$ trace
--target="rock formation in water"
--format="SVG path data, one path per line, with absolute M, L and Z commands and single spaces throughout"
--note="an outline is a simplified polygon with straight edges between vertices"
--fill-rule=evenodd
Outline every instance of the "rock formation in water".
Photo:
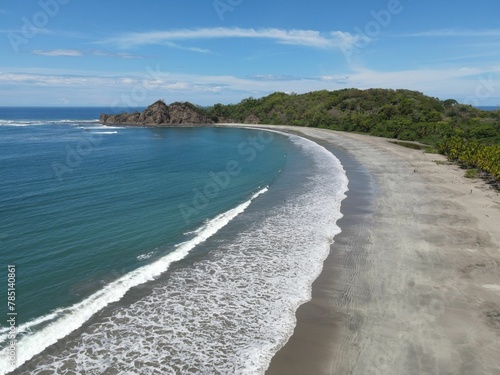
M 187 125 L 210 124 L 214 122 L 203 110 L 188 102 L 181 103 L 176 102 L 169 105 L 159 100 L 140 113 L 136 111 L 132 113 L 108 114 L 101 114 L 100 118 L 100 122 L 107 125 L 121 124 L 130 125 L 167 126 L 172 125 Z

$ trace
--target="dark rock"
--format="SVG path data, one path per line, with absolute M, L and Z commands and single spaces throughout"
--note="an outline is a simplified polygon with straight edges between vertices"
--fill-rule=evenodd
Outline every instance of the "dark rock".
M 260 123 L 260 119 L 257 115 L 252 113 L 247 116 L 244 121 L 245 124 L 258 124 Z
M 158 101 L 151 105 L 145 110 L 140 114 L 138 121 L 140 124 L 151 125 L 164 125 L 170 123 L 170 119 L 169 106 L 162 101 Z
M 170 105 L 171 124 L 202 124 L 213 123 L 213 120 L 198 108 L 192 104 L 187 102 L 184 103 L 176 102 Z
M 134 111 L 133 113 L 128 116 L 127 122 L 132 123 L 134 123 L 138 122 L 141 114 L 137 111 Z
M 141 113 L 136 111 L 133 113 L 124 113 L 113 115 L 101 114 L 100 118 L 100 122 L 104 124 L 117 124 L 138 125 L 163 126 L 181 124 L 191 125 L 198 124 L 210 124 L 215 122 L 203 110 L 188 102 L 183 103 L 177 102 L 173 103 L 169 106 L 160 100 L 152 104 Z

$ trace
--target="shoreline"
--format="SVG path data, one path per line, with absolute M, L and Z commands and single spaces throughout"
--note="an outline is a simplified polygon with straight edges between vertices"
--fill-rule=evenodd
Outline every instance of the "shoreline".
M 298 308 L 295 332 L 287 343 L 274 357 L 266 374 L 271 375 L 318 374 L 405 374 L 415 373 L 436 374 L 500 374 L 500 232 L 500 195 L 488 187 L 484 181 L 465 179 L 463 170 L 456 166 L 436 164 L 433 160 L 444 160 L 443 156 L 410 149 L 390 143 L 390 139 L 312 128 L 239 124 L 222 125 L 292 131 L 346 153 L 363 167 L 376 184 L 372 208 L 358 214 L 349 213 L 338 223 L 343 232 L 335 238 L 321 275 L 313 284 L 312 300 Z

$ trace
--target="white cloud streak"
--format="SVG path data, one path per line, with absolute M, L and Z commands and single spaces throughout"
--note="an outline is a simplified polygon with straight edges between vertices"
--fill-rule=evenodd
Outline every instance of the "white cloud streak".
M 297 77 L 261 75 L 243 78 L 231 76 L 222 76 L 200 75 L 163 72 L 158 67 L 141 74 L 128 74 L 117 76 L 111 76 L 105 73 L 87 74 L 82 73 L 64 74 L 53 71 L 31 73 L 11 71 L 0 73 L 0 86 L 11 92 L 9 99 L 16 100 L 11 95 L 29 88 L 35 98 L 46 100 L 48 96 L 63 93 L 70 95 L 85 95 L 80 98 L 71 96 L 71 100 L 87 100 L 97 98 L 95 103 L 84 102 L 89 105 L 105 105 L 139 90 L 145 90 L 144 106 L 161 97 L 171 101 L 188 100 L 198 104 L 209 105 L 222 101 L 237 101 L 250 96 L 258 97 L 276 91 L 301 93 L 324 89 L 332 90 L 355 87 L 363 89 L 375 87 L 396 89 L 403 88 L 421 91 L 428 95 L 439 97 L 443 99 L 454 98 L 461 101 L 474 94 L 483 79 L 490 82 L 494 90 L 489 101 L 496 105 L 500 94 L 500 67 L 448 69 L 420 69 L 389 72 L 384 72 L 361 68 L 346 74 L 311 77 Z
M 313 30 L 305 30 L 295 29 L 289 30 L 273 28 L 260 29 L 246 28 L 231 28 L 219 27 L 217 28 L 185 29 L 166 31 L 157 31 L 137 33 L 128 33 L 118 36 L 106 39 L 98 42 L 104 44 L 112 44 L 122 48 L 128 48 L 145 45 L 151 45 L 155 44 L 164 45 L 168 45 L 175 41 L 190 40 L 242 38 L 255 39 L 267 39 L 282 44 L 294 45 L 312 48 L 326 49 L 339 48 L 347 48 L 361 41 L 360 36 L 340 31 L 321 32 Z
M 118 53 L 111 52 L 98 50 L 95 50 L 85 54 L 90 55 L 104 57 L 115 57 L 125 59 L 140 59 L 144 58 L 144 56 L 136 55 L 122 52 Z
M 30 53 L 36 55 L 54 57 L 81 57 L 86 56 L 109 57 L 113 57 L 125 59 L 140 59 L 144 56 L 135 55 L 123 52 L 117 53 L 99 50 L 87 51 L 76 50 L 70 49 L 56 49 L 54 50 L 35 50 Z
M 57 50 L 36 50 L 31 53 L 35 55 L 48 56 L 59 56 L 72 57 L 76 57 L 83 56 L 83 54 L 81 51 L 75 50 L 55 49 Z

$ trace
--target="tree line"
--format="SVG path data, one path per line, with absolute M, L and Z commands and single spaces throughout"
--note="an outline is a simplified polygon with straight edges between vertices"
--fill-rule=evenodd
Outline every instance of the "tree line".
M 476 141 L 453 136 L 444 140 L 441 143 L 439 149 L 441 153 L 447 155 L 448 160 L 457 162 L 465 168 L 476 168 L 487 173 L 500 181 L 500 145 L 486 145 Z
M 427 96 L 417 91 L 405 90 L 375 89 L 362 90 L 356 89 L 345 89 L 334 91 L 323 90 L 302 94 L 277 92 L 259 99 L 251 98 L 245 99 L 239 103 L 228 105 L 218 104 L 205 109 L 215 122 L 231 122 L 292 125 L 325 128 L 344 131 L 363 133 L 406 141 L 418 141 L 438 149 L 452 160 L 456 160 L 464 165 L 480 169 L 498 178 L 498 148 L 500 144 L 500 110 L 486 111 L 467 105 L 461 104 L 452 99 L 444 100 Z

